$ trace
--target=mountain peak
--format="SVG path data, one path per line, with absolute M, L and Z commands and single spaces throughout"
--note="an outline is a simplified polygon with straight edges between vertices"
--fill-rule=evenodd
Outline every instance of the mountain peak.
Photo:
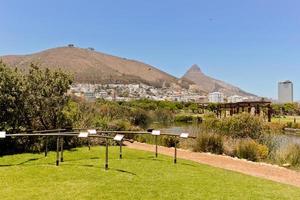
M 193 64 L 190 68 L 190 69 L 195 70 L 200 70 L 201 71 L 200 67 L 196 64 Z
M 185 74 L 183 77 L 185 80 L 189 80 L 193 82 L 198 86 L 200 90 L 208 92 L 208 93 L 218 91 L 222 92 L 226 95 L 229 96 L 233 95 L 248 96 L 255 96 L 246 92 L 245 92 L 239 88 L 219 80 L 212 78 L 208 76 L 203 73 L 198 65 L 194 64 L 189 69 Z
M 188 76 L 190 74 L 204 75 L 204 74 L 201 69 L 197 64 L 193 64 L 188 70 L 185 75 L 186 76 Z
M 200 67 L 196 64 L 193 64 L 188 71 L 197 71 L 202 73 L 202 71 Z

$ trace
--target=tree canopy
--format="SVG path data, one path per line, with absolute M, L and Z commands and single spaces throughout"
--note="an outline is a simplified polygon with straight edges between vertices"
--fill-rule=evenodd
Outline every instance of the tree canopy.
M 47 129 L 58 128 L 65 125 L 63 110 L 67 103 L 69 98 L 67 92 L 72 82 L 72 78 L 67 74 L 60 70 L 52 71 L 48 69 L 42 69 L 32 63 L 29 70 L 27 73 L 22 73 L 18 70 L 7 67 L 4 63 L 0 61 L 0 106 L 1 110 L 0 117 L 0 128 L 9 131 L 19 131 L 25 129 Z

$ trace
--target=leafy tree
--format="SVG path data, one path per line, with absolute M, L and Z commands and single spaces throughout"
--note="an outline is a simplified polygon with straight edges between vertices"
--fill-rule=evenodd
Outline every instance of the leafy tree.
M 32 64 L 30 68 L 29 73 L 26 77 L 27 86 L 26 93 L 26 99 L 28 103 L 28 108 L 32 116 L 35 120 L 34 128 L 38 128 L 51 129 L 58 128 L 63 126 L 65 122 L 63 112 L 64 108 L 68 102 L 69 98 L 67 95 L 67 92 L 72 82 L 72 80 L 70 76 L 60 70 L 56 71 L 50 71 L 48 68 L 44 70 L 40 69 L 37 65 Z
M 16 69 L 9 68 L 4 63 L 0 62 L 0 130 L 4 130 L 11 133 L 15 133 L 27 129 L 47 129 L 58 128 L 66 125 L 65 115 L 64 115 L 63 110 L 68 101 L 68 98 L 66 94 L 72 81 L 69 76 L 61 71 L 40 70 L 37 65 L 31 65 L 29 72 L 25 74 L 20 72 Z M 25 137 L 13 139 L 9 138 L 5 140 L 0 140 L 0 153 L 21 152 L 31 150 L 36 151 L 40 151 L 41 147 L 41 138 Z
M 13 70 L 7 67 L 4 63 L 0 61 L 0 111 L 1 109 L 0 116 L 0 128 L 8 131 L 13 130 L 13 131 L 21 129 L 25 126 L 30 126 L 31 122 L 27 115 L 26 111 L 24 108 L 26 104 L 25 99 L 24 93 L 25 89 L 25 83 L 24 78 L 17 70 Z

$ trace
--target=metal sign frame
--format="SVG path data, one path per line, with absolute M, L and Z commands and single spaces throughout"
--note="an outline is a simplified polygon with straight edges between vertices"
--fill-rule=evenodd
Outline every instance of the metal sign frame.
M 56 129 L 54 130 L 43 130 L 37 131 L 29 130 L 28 132 L 24 132 L 12 134 L 7 134 L 6 131 L 0 131 L 0 139 L 4 139 L 8 137 L 13 137 L 11 138 L 28 136 L 45 137 L 45 156 L 47 156 L 48 150 L 47 145 L 48 147 L 48 136 L 56 137 L 57 143 L 57 148 L 56 152 L 57 156 L 57 160 L 56 164 L 59 165 L 59 162 L 63 162 L 63 153 L 64 137 L 69 137 L 87 138 L 94 137 L 105 138 L 106 142 L 105 169 L 108 169 L 108 140 L 111 139 L 115 141 L 119 142 L 120 148 L 120 159 L 122 159 L 122 142 L 125 141 L 133 142 L 134 141 L 124 138 L 125 134 L 149 134 L 149 133 L 155 137 L 155 156 L 158 157 L 158 136 L 167 136 L 171 137 L 187 139 L 187 138 L 191 138 L 195 139 L 195 136 L 190 136 L 189 133 L 181 133 L 180 135 L 176 134 L 163 133 L 159 130 L 150 130 L 153 132 L 147 131 L 148 132 L 138 131 L 98 131 L 95 129 Z M 175 142 L 175 148 L 174 163 L 178 162 L 177 161 L 177 145 Z M 108 135 L 98 135 L 99 133 L 116 134 L 114 138 Z M 61 151 L 61 155 L 59 155 L 59 151 Z
M 6 138 L 6 132 L 5 131 L 1 131 L 0 134 L 0 138 Z
M 181 133 L 179 137 L 182 138 L 186 138 L 184 139 L 189 138 L 189 133 Z
M 79 138 L 87 138 L 89 135 L 89 133 L 87 132 L 80 132 L 78 135 Z
M 151 134 L 155 136 L 157 136 L 161 135 L 161 134 L 160 130 L 152 130 Z
M 123 140 L 124 136 L 125 135 L 119 134 L 115 135 L 116 136 L 112 139 L 115 141 L 118 141 L 119 142 Z
M 97 134 L 97 130 L 95 129 L 90 129 L 86 131 L 91 135 L 93 135 Z

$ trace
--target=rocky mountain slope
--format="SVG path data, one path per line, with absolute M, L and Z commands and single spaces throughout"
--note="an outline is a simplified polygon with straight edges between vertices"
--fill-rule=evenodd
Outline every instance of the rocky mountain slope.
M 211 92 L 221 92 L 228 96 L 234 95 L 247 96 L 255 96 L 255 95 L 248 93 L 237 87 L 232 85 L 205 75 L 197 65 L 193 65 L 185 74 L 182 78 L 183 79 L 192 81 L 196 84 L 199 89 L 204 91 Z

